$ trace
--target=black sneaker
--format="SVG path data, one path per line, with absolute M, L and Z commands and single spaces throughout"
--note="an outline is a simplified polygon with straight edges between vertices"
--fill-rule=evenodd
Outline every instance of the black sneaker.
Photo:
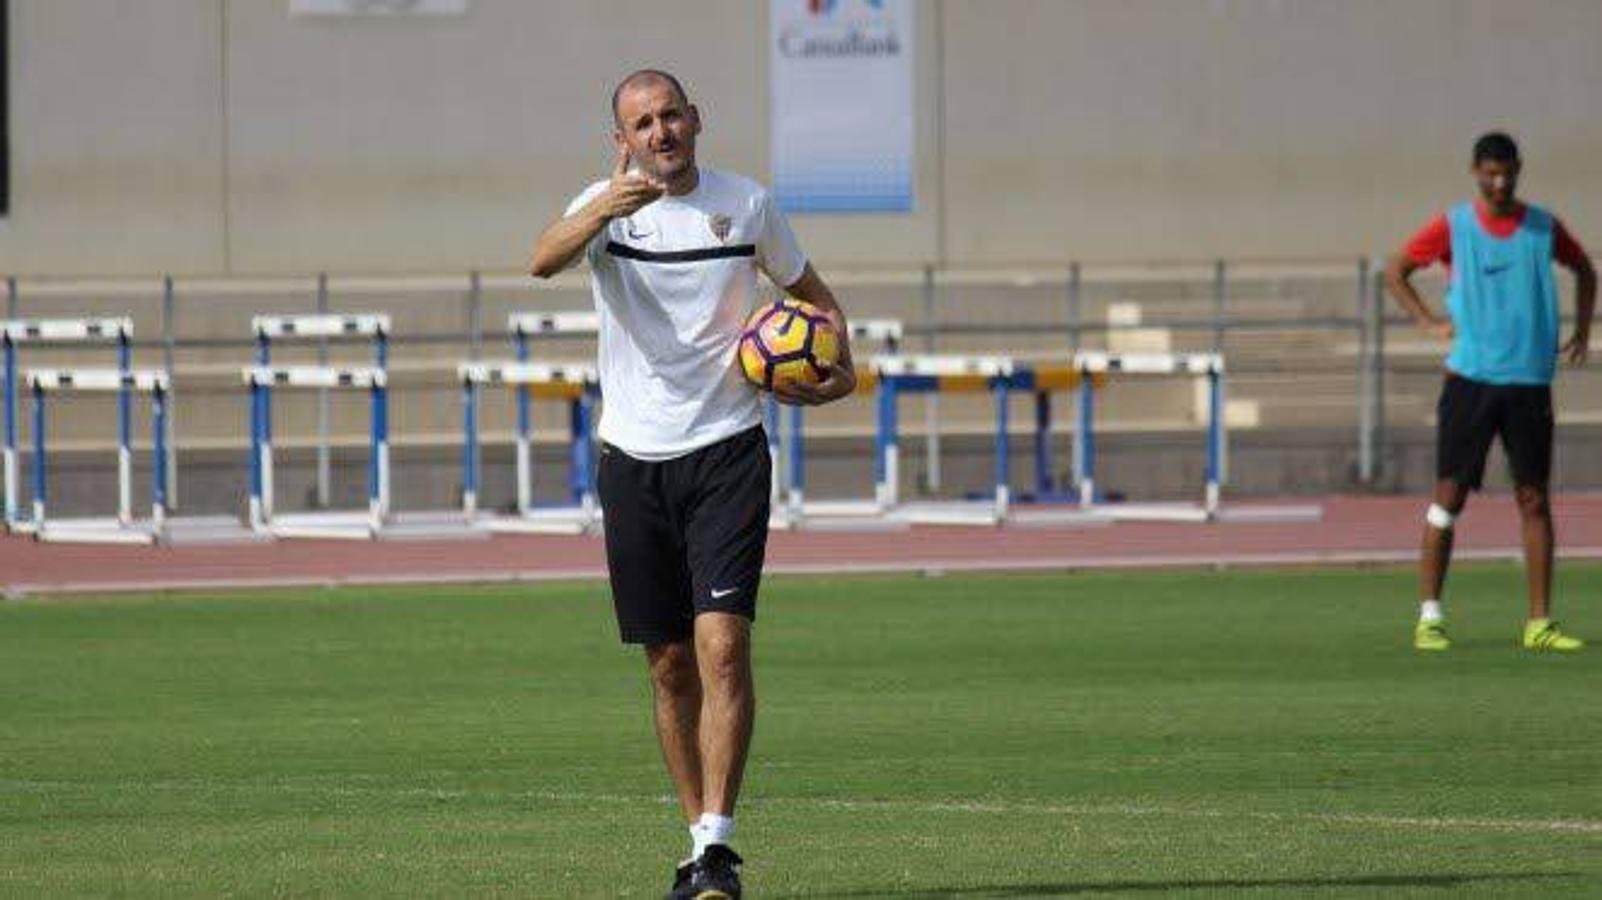
M 712 844 L 706 848 L 701 857 L 695 862 L 689 896 L 694 900 L 740 900 L 742 893 L 740 878 L 740 870 L 744 860 L 724 844 Z
M 678 864 L 675 870 L 674 879 L 672 887 L 666 895 L 666 900 L 691 900 L 695 896 L 692 892 L 692 882 L 695 865 L 695 859 L 688 859 Z

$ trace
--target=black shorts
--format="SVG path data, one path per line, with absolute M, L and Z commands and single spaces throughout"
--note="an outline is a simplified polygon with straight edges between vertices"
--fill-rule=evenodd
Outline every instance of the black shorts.
M 1494 385 L 1448 373 L 1438 402 L 1437 477 L 1473 489 L 1480 488 L 1490 445 L 1495 437 L 1500 436 L 1514 484 L 1545 486 L 1549 480 L 1553 448 L 1553 418 L 1551 389 L 1545 385 Z
M 602 443 L 598 476 L 610 581 L 622 641 L 626 643 L 654 644 L 680 642 L 692 636 L 695 615 L 705 612 L 727 612 L 753 619 L 765 552 L 770 509 L 771 465 L 765 431 L 758 426 L 683 456 L 658 462 L 640 460 Z

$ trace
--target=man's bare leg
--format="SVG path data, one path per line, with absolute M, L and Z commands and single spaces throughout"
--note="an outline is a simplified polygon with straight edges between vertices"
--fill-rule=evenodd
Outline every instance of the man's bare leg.
M 1422 601 L 1440 600 L 1450 563 L 1454 539 L 1453 526 L 1441 527 L 1426 521 L 1422 539 L 1420 575 L 1420 597 Z M 1468 488 L 1450 479 L 1444 479 L 1437 482 L 1433 497 L 1433 504 L 1442 508 L 1452 517 L 1458 516 L 1464 507 L 1468 494 Z
M 694 646 L 688 639 L 679 643 L 648 645 L 646 651 L 653 691 L 655 725 L 663 755 L 687 822 L 693 825 L 703 812 L 703 779 L 699 735 L 699 725 L 703 699 Z
M 1555 542 L 1547 487 L 1543 485 L 1519 485 L 1514 489 L 1521 519 L 1529 602 L 1529 618 L 1533 620 L 1550 618 L 1550 595 Z
M 732 818 L 740 789 L 754 721 L 755 701 L 750 652 L 750 621 L 738 615 L 714 612 L 698 615 L 695 624 L 695 656 L 699 667 L 702 702 L 699 729 L 700 751 L 700 773 L 703 778 L 702 811 Z
M 1529 599 L 1529 620 L 1526 624 L 1520 644 L 1527 650 L 1569 652 L 1582 650 L 1586 643 L 1577 637 L 1561 632 L 1551 620 L 1550 598 L 1555 542 L 1548 487 L 1544 485 L 1516 485 L 1516 496 L 1521 518 Z

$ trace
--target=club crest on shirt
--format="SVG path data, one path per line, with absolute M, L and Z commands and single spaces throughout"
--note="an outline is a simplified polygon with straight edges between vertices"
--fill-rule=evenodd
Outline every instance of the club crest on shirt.
M 728 216 L 720 213 L 709 216 L 708 223 L 711 233 L 721 242 L 726 242 L 732 230 L 732 219 Z

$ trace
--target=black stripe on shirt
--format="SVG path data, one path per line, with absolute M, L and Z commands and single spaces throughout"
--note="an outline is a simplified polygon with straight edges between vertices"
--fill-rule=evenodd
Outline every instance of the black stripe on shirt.
M 755 244 L 747 244 L 700 248 L 688 250 L 668 251 L 651 251 L 609 240 L 605 250 L 613 256 L 645 262 L 656 263 L 683 263 L 730 258 L 755 257 Z

